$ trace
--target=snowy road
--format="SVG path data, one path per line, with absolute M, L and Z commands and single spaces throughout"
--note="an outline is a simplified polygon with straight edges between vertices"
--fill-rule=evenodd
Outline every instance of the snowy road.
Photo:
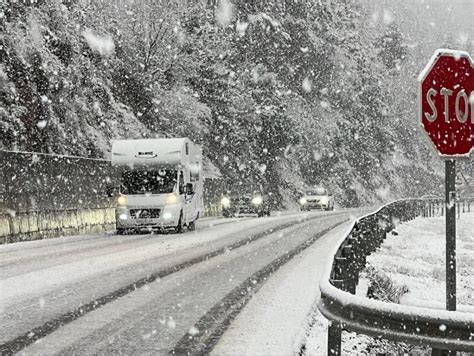
M 0 351 L 20 351 L 38 354 L 71 353 L 150 352 L 210 352 L 232 321 L 273 272 L 320 238 L 330 229 L 348 219 L 352 212 L 342 211 L 329 213 L 318 212 L 301 214 L 287 214 L 265 218 L 227 219 L 203 220 L 196 231 L 182 234 L 117 236 L 112 235 L 81 236 L 29 242 L 0 246 Z

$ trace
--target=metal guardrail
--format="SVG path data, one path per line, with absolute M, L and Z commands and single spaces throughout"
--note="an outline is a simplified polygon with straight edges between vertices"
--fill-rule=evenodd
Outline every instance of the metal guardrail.
M 438 198 L 439 199 L 432 198 L 434 199 L 423 199 L 423 203 L 422 216 L 425 217 L 443 216 L 445 212 L 445 203 L 444 199 Z M 468 197 L 456 201 L 456 212 L 459 219 L 461 213 L 470 212 L 471 210 L 471 206 L 474 205 L 474 198 L 469 198 Z
M 366 257 L 376 250 L 386 237 L 387 233 L 393 229 L 397 221 L 408 221 L 420 215 L 427 216 L 427 200 L 419 199 L 397 201 L 385 206 L 373 213 L 361 218 L 355 222 L 335 253 L 332 267 L 320 284 L 321 298 L 318 306 L 320 311 L 331 322 L 328 331 L 328 355 L 341 355 L 341 333 L 343 329 L 401 342 L 432 347 L 434 353 L 440 350 L 474 351 L 474 314 L 408 306 L 369 299 L 354 295 L 358 284 L 359 274 L 365 267 Z

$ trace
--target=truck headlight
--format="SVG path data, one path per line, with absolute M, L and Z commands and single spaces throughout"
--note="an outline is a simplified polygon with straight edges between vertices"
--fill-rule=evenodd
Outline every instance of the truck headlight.
M 252 199 L 252 203 L 255 205 L 261 205 L 263 202 L 263 198 L 260 196 L 256 196 Z
M 173 193 L 166 196 L 165 204 L 168 205 L 176 204 L 178 199 L 176 195 Z
M 173 217 L 172 213 L 168 212 L 167 212 L 163 214 L 163 218 L 166 219 L 171 219 Z
M 223 197 L 221 201 L 221 203 L 224 208 L 228 208 L 230 205 L 230 199 L 227 197 Z
M 126 220 L 128 219 L 128 215 L 124 213 L 122 213 L 119 215 L 119 219 L 122 220 Z
M 118 196 L 117 200 L 117 204 L 120 206 L 126 206 L 128 201 L 127 197 L 125 195 L 121 195 L 119 196 Z
M 307 199 L 304 197 L 303 197 L 299 199 L 299 203 L 302 205 L 305 205 L 307 203 Z

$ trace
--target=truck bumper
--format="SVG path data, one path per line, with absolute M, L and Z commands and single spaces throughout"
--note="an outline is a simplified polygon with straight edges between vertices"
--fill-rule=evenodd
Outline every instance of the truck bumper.
M 117 229 L 162 229 L 177 227 L 181 210 L 179 206 L 166 206 L 158 208 L 140 207 L 121 207 L 116 209 L 116 225 Z M 145 211 L 150 209 L 159 210 L 158 217 L 155 217 L 156 213 L 151 216 L 146 214 L 142 217 L 135 212 L 142 210 Z

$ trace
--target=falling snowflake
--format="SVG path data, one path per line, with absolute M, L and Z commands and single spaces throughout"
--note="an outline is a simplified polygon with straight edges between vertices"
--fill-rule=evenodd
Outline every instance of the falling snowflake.
M 86 29 L 82 34 L 89 46 L 92 51 L 97 53 L 103 56 L 108 56 L 112 54 L 115 50 L 115 46 L 114 42 L 110 36 L 100 36 L 90 29 Z
M 302 87 L 305 92 L 310 92 L 312 88 L 312 84 L 310 79 L 307 77 L 303 79 L 302 86 Z
M 237 20 L 236 25 L 236 31 L 239 36 L 239 37 L 243 37 L 245 34 L 248 27 L 248 23 L 246 22 L 242 22 L 239 20 Z
M 176 328 L 176 324 L 172 317 L 170 317 L 166 324 L 168 328 L 173 329 L 175 329 Z
M 36 125 L 38 128 L 43 129 L 46 127 L 47 123 L 47 121 L 45 120 L 40 120 Z
M 384 9 L 383 16 L 383 20 L 384 24 L 388 26 L 389 25 L 393 23 L 394 19 L 392 12 L 387 9 Z
M 192 336 L 195 336 L 199 334 L 199 329 L 197 327 L 193 326 L 189 329 L 188 333 Z
M 222 26 L 227 26 L 231 23 L 233 15 L 233 4 L 228 0 L 220 0 L 219 5 L 216 10 L 215 17 L 217 22 Z

